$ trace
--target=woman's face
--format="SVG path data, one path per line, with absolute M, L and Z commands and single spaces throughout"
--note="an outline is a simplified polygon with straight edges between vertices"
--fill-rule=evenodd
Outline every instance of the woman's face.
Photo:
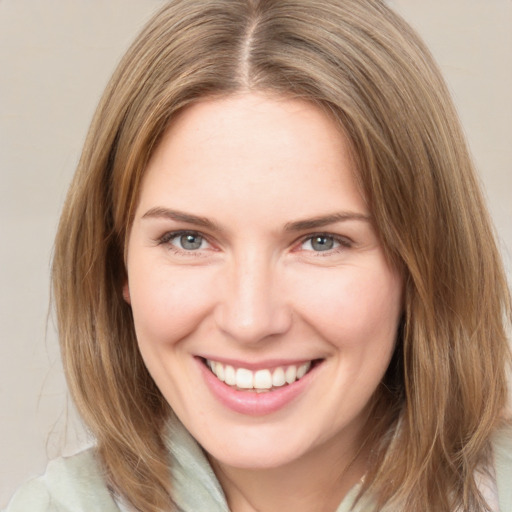
M 366 204 L 356 184 L 355 171 L 346 140 L 332 120 L 310 103 L 259 94 L 244 94 L 221 99 L 206 100 L 187 108 L 172 124 L 149 162 L 128 243 L 125 298 L 131 305 L 141 354 L 158 387 L 188 430 L 217 462 L 235 467 L 258 468 L 278 467 L 323 450 L 350 450 L 360 434 L 368 404 L 391 359 L 401 310 L 401 277 L 387 263 Z

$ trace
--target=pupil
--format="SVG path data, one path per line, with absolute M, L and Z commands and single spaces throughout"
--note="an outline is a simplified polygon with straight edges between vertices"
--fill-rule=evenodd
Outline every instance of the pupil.
M 194 250 L 200 248 L 202 240 L 201 237 L 193 234 L 186 234 L 181 236 L 180 241 L 181 244 L 184 249 L 189 250 Z
M 330 237 L 322 236 L 318 236 L 313 238 L 311 243 L 314 250 L 319 251 L 325 251 L 329 250 L 333 248 L 334 242 L 332 238 Z

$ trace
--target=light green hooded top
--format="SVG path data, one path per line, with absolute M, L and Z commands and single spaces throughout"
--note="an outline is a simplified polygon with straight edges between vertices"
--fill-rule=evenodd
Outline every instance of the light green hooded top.
M 44 475 L 28 482 L 19 489 L 4 512 L 130 512 L 131 508 L 112 495 L 105 484 L 100 463 L 97 459 L 93 448 L 70 457 L 57 459 L 49 464 Z M 184 512 L 230 512 L 222 489 L 206 457 L 197 443 L 179 422 L 173 422 L 170 427 L 167 444 L 169 448 L 172 471 L 173 497 L 180 510 Z M 492 494 L 496 493 L 499 504 L 499 512 L 512 512 L 512 432 L 508 430 L 499 433 L 494 440 L 494 451 L 496 484 Z M 370 502 L 362 498 L 352 510 L 359 488 L 358 484 L 345 497 L 335 512 L 364 512 L 370 509 Z

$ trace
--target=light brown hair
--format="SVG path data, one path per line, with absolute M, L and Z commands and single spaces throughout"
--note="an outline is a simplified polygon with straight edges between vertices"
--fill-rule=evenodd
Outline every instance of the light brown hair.
M 362 187 L 388 258 L 402 270 L 405 282 L 404 314 L 395 355 L 383 382 L 375 394 L 367 435 L 373 453 L 363 491 L 372 493 L 379 509 L 451 512 L 458 506 L 465 511 L 484 511 L 485 505 L 474 480 L 475 471 L 489 460 L 491 436 L 502 420 L 507 400 L 506 367 L 511 359 L 505 331 L 511 312 L 510 299 L 493 232 L 457 116 L 444 83 L 427 49 L 409 26 L 380 0 L 173 0 L 155 15 L 128 51 L 111 80 L 97 110 L 63 211 L 56 241 L 53 269 L 53 285 L 63 360 L 71 393 L 87 425 L 94 434 L 110 485 L 142 512 L 172 510 L 172 496 L 163 431 L 170 409 L 148 373 L 138 351 L 130 308 L 121 295 L 125 278 L 124 253 L 143 173 L 154 148 L 175 114 L 201 98 L 247 90 L 267 91 L 309 100 L 336 118 L 350 139 Z

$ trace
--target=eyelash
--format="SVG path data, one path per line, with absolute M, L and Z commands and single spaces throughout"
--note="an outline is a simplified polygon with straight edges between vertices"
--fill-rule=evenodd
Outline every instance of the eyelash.
M 199 232 L 191 230 L 178 230 L 180 231 L 167 232 L 161 237 L 157 241 L 158 245 L 166 245 L 168 249 L 175 253 L 179 255 L 192 256 L 196 257 L 201 255 L 202 252 L 201 249 L 195 250 L 187 250 L 174 245 L 171 241 L 187 235 L 195 237 L 201 238 L 202 241 L 209 243 L 208 239 L 204 235 Z
M 339 246 L 322 251 L 307 250 L 317 257 L 325 257 L 352 247 L 353 243 L 349 238 L 322 232 L 309 234 L 301 238 L 294 246 L 299 248 L 309 241 L 311 242 L 315 239 L 325 238 L 331 240 Z M 156 241 L 158 245 L 166 245 L 173 252 L 180 255 L 191 256 L 202 256 L 202 250 L 199 248 L 195 250 L 187 250 L 174 245 L 171 241 L 180 237 L 189 235 L 190 236 L 199 238 L 203 241 L 211 245 L 207 237 L 198 231 L 188 230 L 180 230 L 166 233 Z
M 335 243 L 340 244 L 336 247 L 322 251 L 315 251 L 313 250 L 307 251 L 312 253 L 316 257 L 325 257 L 333 255 L 350 248 L 353 246 L 353 242 L 346 237 L 341 236 L 330 233 L 325 233 L 316 233 L 310 234 L 300 239 L 298 246 L 301 247 L 308 241 L 312 243 L 314 239 L 325 238 L 331 240 Z

